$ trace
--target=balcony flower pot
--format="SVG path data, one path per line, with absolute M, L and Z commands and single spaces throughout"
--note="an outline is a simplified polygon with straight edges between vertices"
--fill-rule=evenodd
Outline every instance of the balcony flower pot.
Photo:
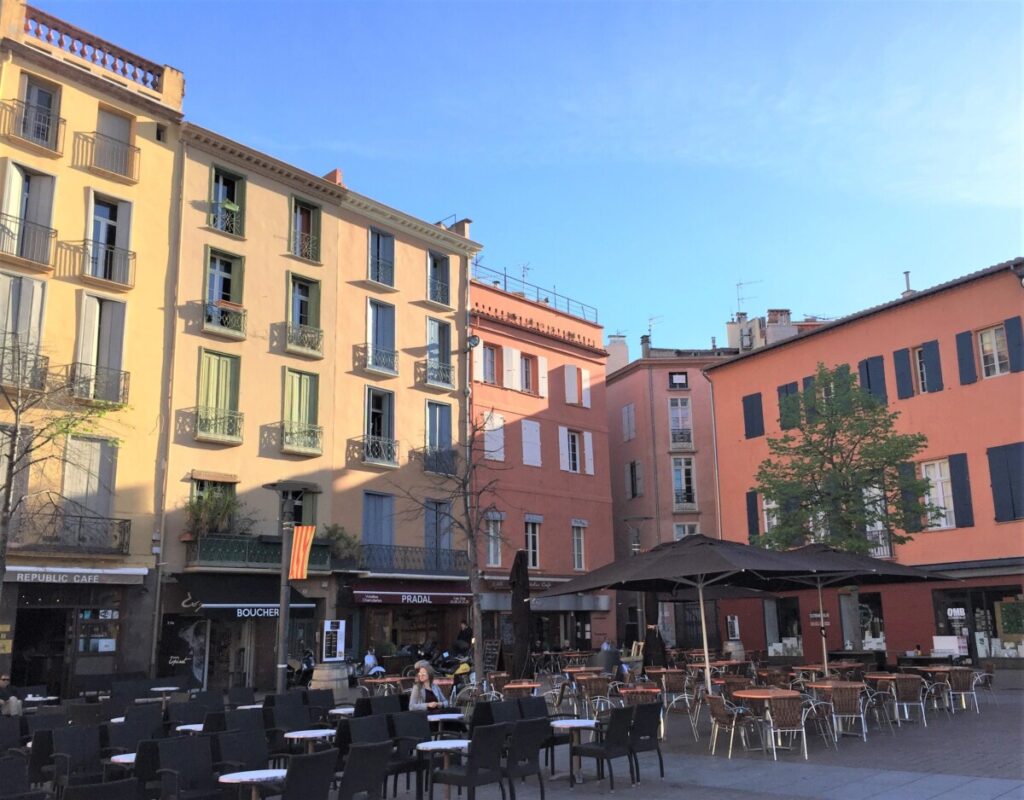
M 197 537 L 189 530 L 186 530 L 181 533 L 178 540 L 184 543 L 195 541 Z

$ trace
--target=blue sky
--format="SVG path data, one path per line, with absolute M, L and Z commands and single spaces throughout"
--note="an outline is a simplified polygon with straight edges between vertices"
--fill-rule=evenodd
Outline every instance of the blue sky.
M 433 222 L 452 215 L 474 219 L 473 237 L 485 245 L 482 263 L 537 283 L 596 306 L 608 333 L 625 332 L 634 355 L 652 316 L 656 346 L 707 347 L 736 308 L 739 281 L 748 313 L 786 306 L 796 313 L 836 317 L 898 296 L 906 268 L 919 289 L 1024 253 L 1023 3 L 1017 2 L 306 2 L 227 2 L 186 0 L 38 2 L 46 10 L 158 62 L 170 64 L 186 72 L 188 118 L 318 174 L 339 166 L 351 188 Z

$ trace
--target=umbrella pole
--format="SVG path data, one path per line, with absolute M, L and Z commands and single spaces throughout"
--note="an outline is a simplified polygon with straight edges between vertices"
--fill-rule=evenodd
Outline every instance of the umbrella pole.
M 828 679 L 828 661 L 827 642 L 822 593 L 822 585 L 820 579 L 817 582 L 817 589 L 819 604 L 819 619 L 821 635 L 822 656 L 824 671 L 824 677 Z
M 709 695 L 712 690 L 710 667 L 710 659 L 708 649 L 708 640 L 705 610 L 703 587 L 703 581 L 699 581 L 697 585 L 701 624 L 702 639 L 704 654 L 706 691 Z

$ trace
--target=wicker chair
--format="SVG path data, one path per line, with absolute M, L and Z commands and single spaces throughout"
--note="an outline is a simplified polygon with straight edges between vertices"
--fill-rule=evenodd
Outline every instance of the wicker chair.
M 733 692 L 751 687 L 753 683 L 752 679 L 746 676 L 727 674 L 722 677 L 723 682 L 722 687 L 722 693 L 729 702 L 735 702 Z
M 933 682 L 925 680 L 924 684 L 925 688 L 925 696 L 926 706 L 929 706 L 936 711 L 942 710 L 946 712 L 947 716 L 951 716 L 953 709 L 953 702 L 951 696 L 951 688 L 948 682 L 940 677 Z
M 903 721 L 910 721 L 909 711 L 911 707 L 917 707 L 920 712 L 920 719 L 924 726 L 927 727 L 927 721 L 924 702 L 925 688 L 923 679 L 919 675 L 898 674 L 892 678 L 892 689 L 896 714 L 897 725 L 901 727 Z
M 950 705 L 955 714 L 956 701 L 958 698 L 964 710 L 968 710 L 968 697 L 973 701 L 976 712 L 980 714 L 980 710 L 976 688 L 978 680 L 971 668 L 959 667 L 949 671 L 949 692 L 951 701 Z
M 752 729 L 753 720 L 745 710 L 736 707 L 726 701 L 723 697 L 716 695 L 710 695 L 706 699 L 712 723 L 711 738 L 708 749 L 713 756 L 716 752 L 717 738 L 719 733 L 724 730 L 729 731 L 729 743 L 727 758 L 731 758 L 736 730 L 740 731 L 741 741 L 746 746 L 746 732 Z
M 794 738 L 798 734 L 801 738 L 801 747 L 804 758 L 808 758 L 805 723 L 806 715 L 802 699 L 798 697 L 775 697 L 769 700 L 765 718 L 765 735 L 770 737 L 773 760 L 777 760 L 777 737 L 787 734 Z
M 596 716 L 597 705 L 605 708 L 610 704 L 609 687 L 611 682 L 608 677 L 597 675 L 580 675 L 576 680 L 579 694 L 585 716 L 590 717 Z
M 862 740 L 867 741 L 867 725 L 865 713 L 865 700 L 862 696 L 860 690 L 854 687 L 834 687 L 831 692 L 831 713 L 834 737 L 837 744 L 840 736 L 844 733 L 843 726 L 843 720 L 859 720 Z
M 503 694 L 505 685 L 509 682 L 510 676 L 508 672 L 490 672 L 487 677 L 488 683 L 491 691 Z
M 893 695 L 889 690 L 883 689 L 873 689 L 868 687 L 865 694 L 865 713 L 869 711 L 871 712 L 879 729 L 882 730 L 882 719 L 888 726 L 891 734 L 895 733 L 892 723 L 892 719 L 888 709 L 893 700 Z

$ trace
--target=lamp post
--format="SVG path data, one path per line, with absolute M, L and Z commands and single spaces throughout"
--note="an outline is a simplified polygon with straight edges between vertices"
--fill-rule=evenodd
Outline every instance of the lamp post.
M 281 551 L 278 628 L 275 654 L 276 676 L 276 692 L 280 694 L 285 692 L 287 687 L 287 658 L 290 588 L 289 577 L 295 521 L 295 507 L 302 502 L 307 494 L 311 495 L 320 493 L 319 487 L 311 483 L 292 481 L 282 481 L 275 483 L 265 484 L 263 488 L 273 491 L 279 496 L 280 505 Z

